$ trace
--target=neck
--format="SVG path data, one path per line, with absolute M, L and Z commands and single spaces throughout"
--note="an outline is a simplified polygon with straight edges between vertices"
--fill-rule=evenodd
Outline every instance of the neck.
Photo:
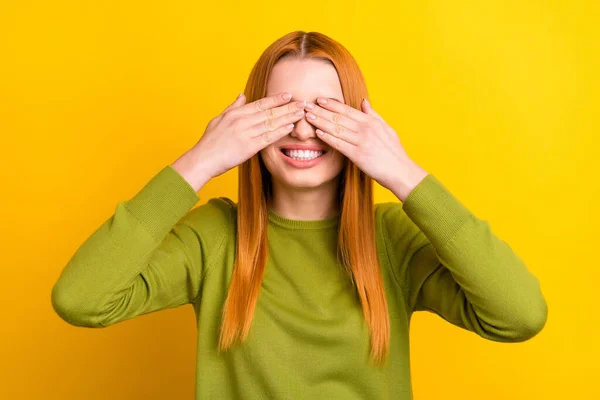
M 338 201 L 339 179 L 334 179 L 317 187 L 311 188 L 300 188 L 283 185 L 281 182 L 273 181 L 272 186 L 273 195 L 269 207 L 277 214 L 283 217 L 294 220 L 319 220 L 328 219 L 340 212 Z

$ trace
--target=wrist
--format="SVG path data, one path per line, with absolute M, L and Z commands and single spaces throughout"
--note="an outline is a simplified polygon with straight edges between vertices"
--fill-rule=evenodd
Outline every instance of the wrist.
M 392 186 L 391 190 L 400 201 L 404 202 L 412 191 L 429 173 L 410 159 L 407 159 L 402 161 L 398 171 L 400 171 L 398 178 Z
M 194 148 L 193 148 L 182 155 L 170 165 L 198 192 L 212 177 L 204 159 L 200 157 L 199 152 Z

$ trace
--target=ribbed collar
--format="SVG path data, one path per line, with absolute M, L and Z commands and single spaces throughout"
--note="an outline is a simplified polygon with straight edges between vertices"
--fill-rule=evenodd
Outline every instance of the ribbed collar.
M 283 217 L 277 214 L 271 209 L 269 207 L 268 213 L 268 217 L 270 222 L 274 224 L 285 228 L 292 229 L 321 229 L 335 227 L 339 224 L 341 213 L 339 212 L 335 215 L 327 219 L 319 220 L 295 220 Z

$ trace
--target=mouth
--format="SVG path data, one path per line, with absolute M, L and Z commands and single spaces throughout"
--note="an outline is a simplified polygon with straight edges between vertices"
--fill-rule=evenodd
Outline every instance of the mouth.
M 279 150 L 285 155 L 290 158 L 297 160 L 304 161 L 312 160 L 320 157 L 327 152 L 323 150 L 309 150 L 291 149 L 283 148 Z
M 287 145 L 289 146 L 284 146 L 279 149 L 287 165 L 296 168 L 310 168 L 320 163 L 324 158 L 323 156 L 329 152 L 319 145 Z

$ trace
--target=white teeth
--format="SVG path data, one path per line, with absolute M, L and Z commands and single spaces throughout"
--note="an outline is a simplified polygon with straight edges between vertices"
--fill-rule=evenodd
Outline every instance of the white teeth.
M 286 155 L 294 159 L 301 160 L 310 160 L 318 157 L 322 155 L 324 151 L 306 150 L 291 150 L 285 149 L 284 151 Z

